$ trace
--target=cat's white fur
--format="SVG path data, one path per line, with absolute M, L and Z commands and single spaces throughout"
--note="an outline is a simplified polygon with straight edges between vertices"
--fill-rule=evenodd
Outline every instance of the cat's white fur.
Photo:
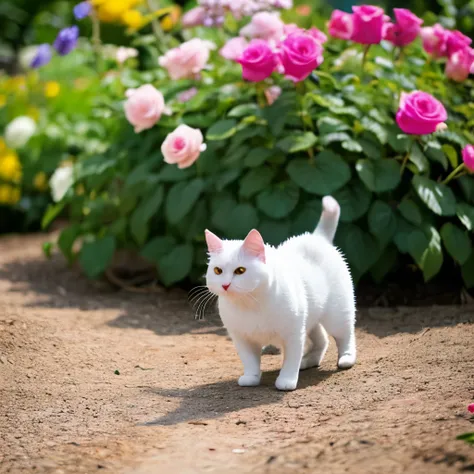
M 323 211 L 318 226 L 314 232 L 291 238 L 276 248 L 264 244 L 260 234 L 253 229 L 244 241 L 223 240 L 206 230 L 210 258 L 206 277 L 209 290 L 218 295 L 218 305 L 221 318 L 233 341 L 243 364 L 244 373 L 239 379 L 239 386 L 254 386 L 259 384 L 261 376 L 260 363 L 262 346 L 271 344 L 282 348 L 284 353 L 283 365 L 276 382 L 276 387 L 281 390 L 294 390 L 297 386 L 299 370 L 320 365 L 328 346 L 327 333 L 335 338 L 338 350 L 338 366 L 343 370 L 351 367 L 356 363 L 355 322 L 355 303 L 352 279 L 347 265 L 341 253 L 332 244 L 340 213 L 340 206 L 332 197 L 326 196 L 323 200 Z M 239 276 L 233 272 L 240 266 L 247 270 Z M 216 267 L 223 270 L 220 275 L 215 274 Z

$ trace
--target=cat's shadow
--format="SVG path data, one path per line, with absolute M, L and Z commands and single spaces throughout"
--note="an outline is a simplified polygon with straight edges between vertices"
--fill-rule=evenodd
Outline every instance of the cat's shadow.
M 235 379 L 218 382 L 185 389 L 174 389 L 149 388 L 148 393 L 157 395 L 161 398 L 175 399 L 180 398 L 180 403 L 177 408 L 159 417 L 141 424 L 143 426 L 151 426 L 156 425 L 167 426 L 194 421 L 203 422 L 207 420 L 221 417 L 225 414 L 259 406 L 265 406 L 281 402 L 289 393 L 297 395 L 291 398 L 297 398 L 298 390 L 302 390 L 307 387 L 316 385 L 335 373 L 337 369 L 327 370 L 316 368 L 300 371 L 300 376 L 297 391 L 293 392 L 286 392 L 278 391 L 274 385 L 279 371 L 264 372 L 260 386 L 256 387 L 240 387 Z

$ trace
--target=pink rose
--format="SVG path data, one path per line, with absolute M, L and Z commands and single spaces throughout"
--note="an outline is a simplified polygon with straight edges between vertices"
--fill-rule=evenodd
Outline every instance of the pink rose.
M 459 50 L 451 55 L 448 60 L 446 65 L 445 72 L 446 76 L 451 79 L 457 82 L 462 82 L 467 79 L 471 71 L 471 69 L 474 63 L 474 50 L 468 47 L 467 48 Z
M 204 19 L 206 15 L 206 10 L 202 7 L 199 6 L 191 9 L 183 15 L 181 20 L 183 28 L 188 28 L 198 26 L 203 24 Z
M 423 22 L 423 20 L 418 17 L 409 10 L 405 9 L 394 8 L 396 23 L 385 23 L 384 28 L 384 38 L 400 48 L 414 42 L 420 31 L 420 27 Z
M 470 38 L 464 35 L 460 31 L 457 30 L 453 31 L 447 31 L 447 55 L 450 56 L 456 52 L 463 49 L 467 48 L 472 42 Z
M 252 38 L 259 38 L 268 41 L 273 41 L 278 42 L 284 34 L 284 24 L 281 19 L 278 12 L 269 12 L 263 11 L 253 15 L 250 23 L 240 30 L 240 35 Z
M 310 34 L 293 33 L 284 40 L 280 45 L 281 49 L 280 56 L 285 75 L 295 82 L 302 81 L 311 74 L 311 72 L 323 62 L 323 48 Z
M 209 49 L 209 45 L 204 41 L 198 38 L 194 38 L 169 51 L 163 56 L 159 58 L 159 65 L 166 68 L 171 79 L 174 80 L 185 78 L 193 78 L 204 68 L 210 56 Z
M 314 27 L 308 30 L 299 27 L 295 23 L 290 24 L 284 24 L 284 38 L 294 33 L 298 33 L 302 34 L 306 33 L 313 37 L 318 43 L 323 44 L 327 41 L 327 36 L 321 31 L 318 28 Z
M 177 98 L 178 102 L 184 103 L 189 101 L 190 100 L 198 93 L 198 90 L 195 86 L 191 88 L 183 91 L 177 95 Z
M 369 5 L 364 5 L 360 6 L 352 6 L 353 14 L 353 31 L 351 39 L 356 42 L 367 45 L 378 44 L 382 41 L 382 32 L 384 21 L 384 12 L 382 8 Z
M 258 39 L 254 39 L 249 44 L 237 61 L 242 65 L 243 73 L 243 78 L 249 81 L 257 82 L 261 81 L 270 76 L 275 69 L 278 63 L 278 59 L 276 55 L 272 50 L 266 41 Z
M 328 23 L 328 31 L 331 36 L 337 38 L 347 40 L 351 39 L 353 31 L 353 15 L 336 9 L 332 12 L 331 17 Z
M 467 169 L 472 172 L 474 172 L 474 145 L 467 145 L 462 151 L 462 155 L 464 164 Z M 474 413 L 474 404 L 470 404 L 472 405 L 469 405 L 468 410 L 472 413 Z
M 148 83 L 136 89 L 129 89 L 126 94 L 128 98 L 124 105 L 125 113 L 127 119 L 134 127 L 135 132 L 139 133 L 144 130 L 152 127 L 157 123 L 161 116 L 165 111 L 165 104 L 163 94 Z
M 327 42 L 327 38 L 326 34 L 325 34 L 317 28 L 313 27 L 308 30 L 307 29 L 307 33 L 315 39 L 318 43 L 323 44 Z
M 272 86 L 264 90 L 264 94 L 267 101 L 268 105 L 272 105 L 278 98 L 281 94 L 282 90 L 279 86 Z
M 235 37 L 228 40 L 224 46 L 220 49 L 219 54 L 226 59 L 236 61 L 242 55 L 248 44 L 248 43 L 244 38 L 240 37 Z
M 447 113 L 442 103 L 429 94 L 421 91 L 414 91 L 408 94 L 402 92 L 400 99 L 399 109 L 396 115 L 396 120 L 398 125 L 404 133 L 408 134 L 421 135 L 430 134 L 435 132 L 439 124 L 444 122 L 447 118 Z
M 180 169 L 190 167 L 198 158 L 201 152 L 205 150 L 206 146 L 203 142 L 203 135 L 199 129 L 194 129 L 181 123 L 173 132 L 168 134 L 161 147 L 161 150 L 164 157 L 164 161 L 169 164 L 177 164 Z
M 430 54 L 436 58 L 442 57 L 447 55 L 447 45 L 449 32 L 440 25 L 436 23 L 434 26 L 421 28 L 421 36 L 424 48 L 426 52 Z

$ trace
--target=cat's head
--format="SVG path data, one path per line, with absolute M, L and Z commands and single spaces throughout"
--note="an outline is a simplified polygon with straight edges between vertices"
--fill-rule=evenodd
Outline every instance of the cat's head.
M 205 234 L 209 255 L 209 262 L 206 276 L 208 288 L 214 293 L 220 296 L 237 296 L 241 294 L 251 293 L 268 282 L 268 267 L 266 263 L 266 251 L 264 242 L 258 230 L 251 230 L 244 241 L 230 240 L 223 240 L 206 229 Z

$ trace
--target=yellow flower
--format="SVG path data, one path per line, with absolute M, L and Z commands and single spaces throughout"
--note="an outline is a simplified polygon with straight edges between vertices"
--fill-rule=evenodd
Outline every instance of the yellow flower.
M 100 21 L 107 22 L 119 22 L 122 18 L 123 14 L 132 8 L 137 2 L 134 0 L 107 0 L 98 5 L 97 14 Z
M 14 151 L 6 149 L 0 156 L 0 179 L 15 182 L 19 182 L 21 179 L 21 165 L 19 161 L 18 156 Z
M 13 91 L 24 91 L 26 88 L 26 81 L 25 76 L 21 75 L 20 75 L 9 78 L 7 81 L 7 88 L 8 88 Z
M 142 14 L 137 10 L 129 10 L 125 12 L 124 12 L 121 18 L 122 22 L 128 27 L 134 29 L 138 29 L 142 26 L 144 22 L 144 18 Z
M 42 171 L 35 175 L 33 183 L 35 189 L 42 192 L 47 190 L 48 188 L 48 181 L 46 173 Z
M 181 8 L 178 6 L 174 6 L 170 8 L 170 12 L 161 20 L 161 26 L 163 30 L 163 31 L 167 32 L 171 30 L 178 22 L 181 15 Z
M 0 204 L 7 204 L 11 205 L 17 203 L 20 199 L 21 196 L 20 189 L 6 184 L 0 184 Z
M 2 108 L 6 105 L 7 99 L 6 95 L 2 94 L 0 94 L 0 108 Z
M 3 138 L 4 137 L 0 137 L 0 154 L 1 154 L 7 149 L 6 144 Z
M 55 81 L 47 81 L 44 87 L 44 93 L 47 98 L 53 98 L 57 97 L 59 93 L 61 88 L 59 83 Z

